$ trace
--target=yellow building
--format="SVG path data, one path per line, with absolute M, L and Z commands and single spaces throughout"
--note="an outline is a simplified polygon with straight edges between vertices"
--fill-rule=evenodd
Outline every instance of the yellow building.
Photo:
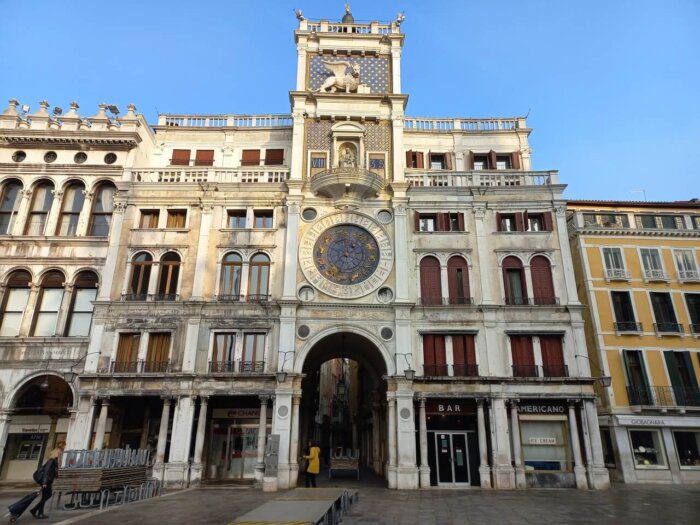
M 603 378 L 598 386 L 601 403 L 599 414 L 606 466 L 610 469 L 611 479 L 627 482 L 654 482 L 685 483 L 700 482 L 700 276 L 700 200 L 659 202 L 568 201 L 568 223 L 579 296 L 588 307 L 585 315 L 587 344 L 592 371 Z

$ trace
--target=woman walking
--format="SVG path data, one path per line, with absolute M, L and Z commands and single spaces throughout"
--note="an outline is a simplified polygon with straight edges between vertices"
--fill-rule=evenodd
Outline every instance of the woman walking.
M 320 449 L 315 442 L 309 441 L 308 448 L 309 446 L 309 451 L 308 455 L 303 455 L 304 459 L 308 460 L 308 465 L 306 470 L 305 483 L 306 488 L 312 487 L 316 489 L 316 477 L 320 470 Z

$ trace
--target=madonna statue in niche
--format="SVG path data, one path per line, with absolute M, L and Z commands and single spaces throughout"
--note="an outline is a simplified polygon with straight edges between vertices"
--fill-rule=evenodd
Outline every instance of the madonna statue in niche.
M 339 166 L 344 168 L 349 167 L 357 167 L 356 156 L 354 149 L 352 145 L 346 143 L 342 145 L 340 149 L 339 162 Z

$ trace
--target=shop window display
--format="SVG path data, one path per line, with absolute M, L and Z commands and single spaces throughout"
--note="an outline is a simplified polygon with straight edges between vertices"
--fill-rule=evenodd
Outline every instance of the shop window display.
M 566 422 L 562 420 L 547 421 L 527 420 L 520 420 L 523 460 L 527 471 L 571 471 L 571 461 L 569 455 L 568 435 Z
M 630 430 L 629 432 L 636 468 L 652 468 L 665 467 L 666 465 L 660 431 L 656 430 Z
M 681 468 L 700 468 L 700 432 L 696 431 L 674 431 L 673 435 L 679 462 Z

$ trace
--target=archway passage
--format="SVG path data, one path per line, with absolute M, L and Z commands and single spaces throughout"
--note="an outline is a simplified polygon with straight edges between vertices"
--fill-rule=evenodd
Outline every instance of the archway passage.
M 69 410 L 73 403 L 73 393 L 68 383 L 58 376 L 47 374 L 32 378 L 18 390 L 12 402 L 7 439 L 0 468 L 0 479 L 8 481 L 31 481 L 33 472 L 47 459 L 50 452 L 60 441 L 65 441 L 70 417 Z
M 385 465 L 388 454 L 386 447 L 386 381 L 387 367 L 381 353 L 373 343 L 364 337 L 354 333 L 343 332 L 329 335 L 315 344 L 304 360 L 300 417 L 300 454 L 304 454 L 310 441 L 317 443 L 321 449 L 321 472 L 319 479 L 323 484 L 331 477 L 334 484 L 344 479 L 369 483 L 383 483 L 382 478 L 386 478 Z M 304 482 L 302 473 L 299 480 L 300 485 Z

